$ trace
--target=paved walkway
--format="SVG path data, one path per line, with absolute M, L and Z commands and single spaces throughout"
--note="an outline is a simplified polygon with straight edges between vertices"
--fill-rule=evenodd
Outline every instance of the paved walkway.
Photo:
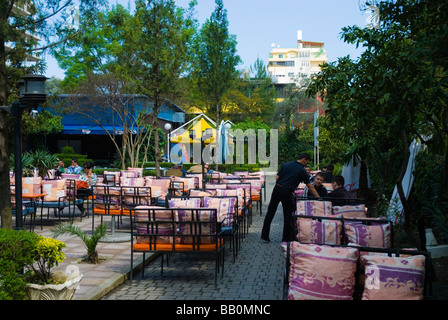
M 78 269 L 84 276 L 74 296 L 74 300 L 180 300 L 184 299 L 195 300 L 282 300 L 284 261 L 280 247 L 283 216 L 277 213 L 271 226 L 271 243 L 261 243 L 260 236 L 263 222 L 274 181 L 273 176 L 267 176 L 267 200 L 263 205 L 263 216 L 254 208 L 253 224 L 243 241 L 236 261 L 232 263 L 232 251 L 226 247 L 226 255 L 223 279 L 219 273 L 217 287 L 214 283 L 214 260 L 192 254 L 176 254 L 170 258 L 170 266 L 164 266 L 163 276 L 160 271 L 160 257 L 153 255 L 147 255 L 147 264 L 143 280 L 140 272 L 134 273 L 132 285 L 128 279 L 130 268 L 130 242 L 100 242 L 97 247 L 101 263 L 93 265 L 82 261 L 86 254 L 86 250 L 81 240 L 75 236 L 61 236 L 57 238 L 68 245 L 64 250 L 67 259 L 55 269 L 66 272 Z M 75 224 L 87 232 L 91 231 L 92 217 L 82 219 L 75 217 Z M 51 237 L 54 225 L 47 225 L 41 230 L 40 225 L 36 225 L 35 232 Z M 129 230 L 125 217 L 121 228 L 115 230 L 115 235 L 126 235 Z M 134 266 L 141 268 L 143 255 L 137 254 L 134 258 Z M 99 223 L 99 218 L 95 217 L 95 224 Z M 283 210 L 279 205 L 279 211 Z

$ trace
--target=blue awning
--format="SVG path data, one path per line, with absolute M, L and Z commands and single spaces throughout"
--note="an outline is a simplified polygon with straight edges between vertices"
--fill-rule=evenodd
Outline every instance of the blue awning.
M 62 130 L 61 134 L 80 134 L 101 135 L 106 135 L 108 131 L 112 135 L 115 131 L 115 134 L 122 134 L 123 128 L 119 126 L 104 126 L 104 130 L 101 126 L 79 125 L 64 125 L 64 129 Z

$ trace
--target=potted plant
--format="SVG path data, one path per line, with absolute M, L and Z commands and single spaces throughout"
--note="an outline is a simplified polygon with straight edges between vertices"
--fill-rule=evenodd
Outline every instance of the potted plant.
M 94 264 L 98 263 L 98 253 L 96 249 L 98 244 L 99 240 L 105 236 L 107 231 L 107 224 L 101 224 L 96 227 L 92 235 L 90 236 L 81 230 L 81 228 L 72 224 L 71 222 L 67 224 L 58 226 L 56 229 L 52 230 L 55 238 L 59 236 L 64 234 L 75 235 L 79 237 L 84 243 L 87 250 L 87 258 L 88 262 Z
M 34 262 L 28 266 L 32 271 L 31 275 L 28 280 L 27 288 L 26 289 L 29 300 L 71 300 L 77 287 L 83 276 L 81 273 L 73 273 L 69 275 L 62 272 L 53 272 L 52 268 L 56 266 L 66 258 L 62 250 L 66 246 L 65 243 L 55 239 L 39 236 L 38 240 L 35 247 L 35 258 Z

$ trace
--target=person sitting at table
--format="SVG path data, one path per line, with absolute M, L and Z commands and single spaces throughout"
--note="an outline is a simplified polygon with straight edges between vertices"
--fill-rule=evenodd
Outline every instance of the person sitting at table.
M 179 169 L 182 173 L 182 177 L 186 177 L 187 171 L 183 168 L 183 164 L 181 163 L 179 163 L 178 166 Z
M 62 173 L 65 173 L 65 166 L 63 161 L 59 159 L 58 160 L 58 165 L 55 169 L 55 175 L 56 177 L 60 177 Z
M 328 191 L 323 184 L 325 177 L 324 173 L 320 172 L 319 172 L 314 176 L 314 180 L 311 184 L 313 185 L 320 197 L 326 197 L 328 193 Z M 305 197 L 309 197 L 309 198 L 313 197 L 316 198 L 310 193 L 308 193 L 308 187 L 305 187 L 303 192 L 303 196 Z
M 93 195 L 93 189 L 97 181 L 97 175 L 92 172 L 93 166 L 93 162 L 84 162 L 84 168 L 85 172 L 81 174 L 77 182 L 77 186 L 80 185 L 84 186 L 77 188 L 77 193 L 76 197 L 79 199 L 85 199 L 88 197 Z M 76 205 L 81 212 L 81 216 L 84 217 L 86 216 L 86 212 L 82 201 L 82 203 Z
M 190 167 L 190 169 L 186 172 L 191 173 L 201 173 L 202 171 L 202 164 L 197 164 L 197 165 Z M 211 173 L 214 171 L 210 169 L 209 170 L 209 165 L 210 164 L 206 163 L 204 165 L 204 173 Z
M 165 176 L 172 177 L 170 176 L 177 177 L 182 177 L 183 175 L 182 171 L 179 169 L 178 165 L 175 164 L 174 163 L 170 169 L 166 171 Z
M 79 166 L 77 158 L 73 158 L 71 162 L 71 165 L 67 168 L 66 173 L 69 174 L 81 174 L 82 169 L 81 166 Z
M 347 204 L 347 200 L 346 199 L 350 198 L 350 195 L 348 191 L 344 188 L 345 182 L 344 177 L 340 175 L 335 175 L 333 178 L 332 183 L 333 191 L 328 194 L 327 197 L 329 198 L 333 198 L 335 199 L 331 199 L 332 205 L 335 206 L 343 206 Z
M 332 183 L 333 175 L 334 166 L 331 164 L 327 166 L 325 174 L 325 181 L 323 182 L 328 183 Z

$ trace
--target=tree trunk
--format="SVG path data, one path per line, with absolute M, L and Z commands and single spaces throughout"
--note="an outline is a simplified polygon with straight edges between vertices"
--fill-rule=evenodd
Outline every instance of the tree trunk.
M 10 165 L 8 149 L 8 144 L 6 138 L 8 135 L 8 119 L 9 117 L 6 111 L 0 110 L 0 205 L 1 227 L 5 229 L 12 229 L 13 227 L 12 219 L 11 198 L 9 180 L 9 165 Z M 0 106 L 7 106 L 7 86 L 5 48 L 5 42 L 3 37 L 0 37 Z

